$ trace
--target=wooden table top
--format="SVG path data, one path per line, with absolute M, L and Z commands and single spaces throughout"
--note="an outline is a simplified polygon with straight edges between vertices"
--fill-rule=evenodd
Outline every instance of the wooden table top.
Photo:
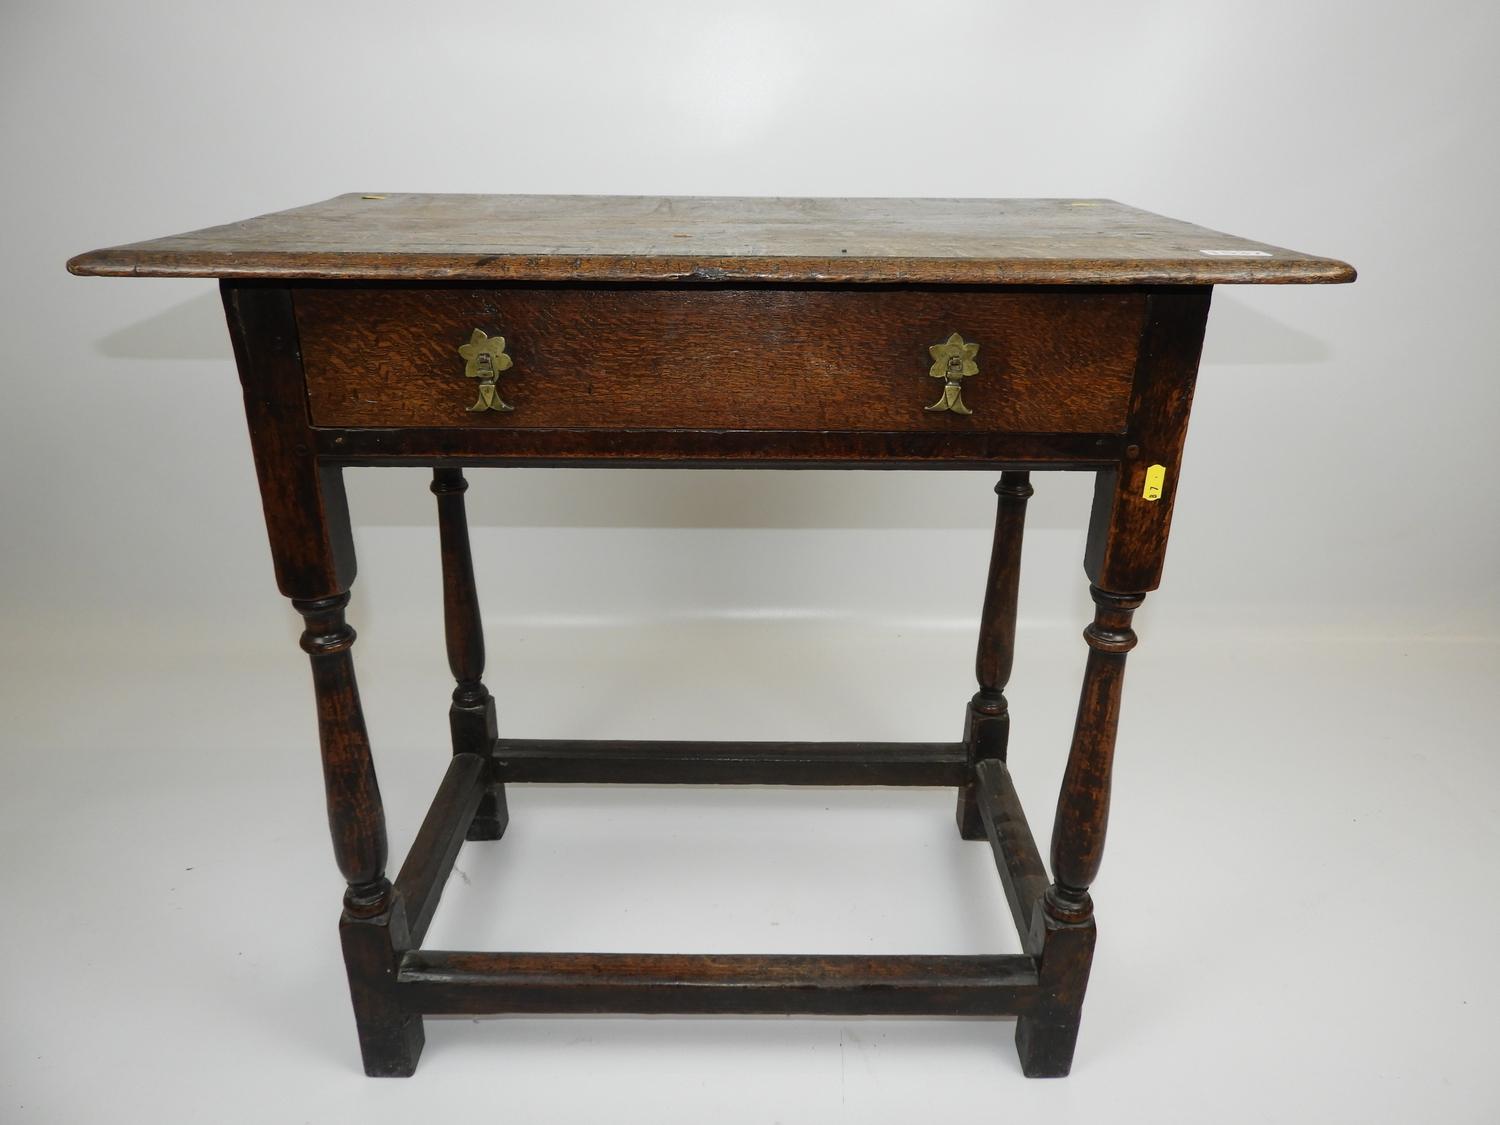
M 1347 263 L 1238 238 L 1106 200 L 660 197 L 356 193 L 227 225 L 82 254 L 68 263 L 70 272 L 89 275 L 424 281 L 710 281 L 1080 285 L 1347 282 L 1356 275 Z

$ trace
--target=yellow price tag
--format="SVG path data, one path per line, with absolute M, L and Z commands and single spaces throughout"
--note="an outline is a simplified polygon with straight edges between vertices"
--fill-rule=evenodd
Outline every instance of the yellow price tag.
M 1148 467 L 1146 472 L 1144 488 L 1142 493 L 1144 500 L 1153 501 L 1159 500 L 1162 494 L 1166 471 L 1165 466 L 1157 463 Z

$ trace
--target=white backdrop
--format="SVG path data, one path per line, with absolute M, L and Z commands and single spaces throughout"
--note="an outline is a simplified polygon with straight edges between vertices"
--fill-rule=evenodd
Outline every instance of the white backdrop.
M 1373 654 L 1443 638 L 1493 664 L 1500 534 L 1493 465 L 1500 396 L 1497 45 L 1500 9 L 1490 2 L 996 2 L 450 2 L 127 3 L 9 0 L 0 7 L 0 379 L 0 634 L 12 731 L 7 756 L 104 749 L 67 724 L 98 694 L 136 700 L 132 670 L 150 663 L 158 685 L 248 653 L 301 682 L 293 615 L 274 590 L 230 352 L 213 282 L 73 279 L 62 264 L 78 251 L 239 219 L 348 191 L 1109 197 L 1222 230 L 1353 262 L 1361 277 L 1352 287 L 1222 287 L 1215 296 L 1164 586 L 1141 614 L 1144 662 L 1156 636 L 1207 637 L 1241 626 L 1278 638 L 1342 638 Z M 493 648 L 519 628 L 804 619 L 842 630 L 890 620 L 906 631 L 971 630 L 980 594 L 994 501 L 989 474 L 516 471 L 474 472 L 469 505 Z M 436 543 L 424 472 L 364 469 L 349 474 L 361 568 L 355 603 L 362 668 L 380 683 L 381 655 L 407 647 L 432 661 L 441 692 Z M 1087 591 L 1080 564 L 1089 479 L 1039 474 L 1022 588 L 1024 626 L 1065 629 L 1061 651 L 1081 665 Z M 68 805 L 38 783 L 15 788 L 11 801 Z M 118 738 L 149 741 L 171 703 Z M 765 736 L 816 736 L 789 714 Z M 1401 694 L 1389 670 L 1370 711 Z M 317 819 L 311 762 L 301 819 Z M 286 728 L 310 744 L 310 708 Z M 969 686 L 948 687 L 955 723 Z M 1028 801 L 1044 835 L 1046 794 Z M 900 728 L 868 737 L 944 737 Z M 732 715 L 701 733 L 734 734 Z

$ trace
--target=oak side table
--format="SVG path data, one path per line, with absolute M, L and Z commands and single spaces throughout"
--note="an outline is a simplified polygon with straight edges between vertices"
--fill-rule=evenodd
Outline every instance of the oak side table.
M 236 224 L 84 254 L 68 264 L 77 275 L 218 277 L 240 376 L 277 583 L 306 622 L 334 852 L 347 884 L 339 928 L 366 1073 L 411 1075 L 423 1046 L 423 1014 L 572 1013 L 783 1013 L 1014 1016 L 1022 1069 L 1031 1077 L 1069 1073 L 1096 934 L 1090 895 L 1105 839 L 1114 743 L 1133 612 L 1159 581 L 1212 285 L 1352 281 L 1349 265 L 1224 235 L 1103 200 L 777 199 L 353 194 Z M 504 739 L 483 677 L 484 649 L 463 497 L 466 465 L 989 469 L 998 471 L 998 513 L 976 657 L 977 684 L 959 741 L 920 743 L 638 742 Z M 508 824 L 505 785 L 528 782 L 949 786 L 956 790 L 958 831 L 989 842 L 1024 953 L 992 956 L 651 955 L 429 951 L 421 944 L 462 841 L 499 840 Z M 394 884 L 387 877 L 387 831 L 350 652 L 356 635 L 344 618 L 356 566 L 341 474 L 344 465 L 431 466 L 441 540 L 447 649 L 453 677 L 451 763 Z M 1096 473 L 1084 566 L 1096 607 L 1078 713 L 1052 830 L 1049 878 L 1007 771 L 1007 680 L 1012 666 L 1020 549 L 1032 469 Z

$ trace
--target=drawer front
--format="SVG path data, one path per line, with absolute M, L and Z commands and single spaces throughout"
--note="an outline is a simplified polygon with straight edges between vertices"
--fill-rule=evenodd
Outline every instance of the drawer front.
M 1124 430 L 1145 312 L 1145 294 L 1120 290 L 1024 291 L 721 288 L 421 287 L 299 287 L 294 297 L 313 425 L 332 428 L 475 427 L 526 429 L 702 429 L 789 431 L 988 431 L 1026 433 L 1118 433 Z M 936 359 L 929 349 L 956 334 L 977 347 L 977 372 L 953 380 L 931 374 Z M 504 338 L 504 357 L 469 377 L 460 349 L 476 332 Z M 493 396 L 480 387 L 493 377 Z

